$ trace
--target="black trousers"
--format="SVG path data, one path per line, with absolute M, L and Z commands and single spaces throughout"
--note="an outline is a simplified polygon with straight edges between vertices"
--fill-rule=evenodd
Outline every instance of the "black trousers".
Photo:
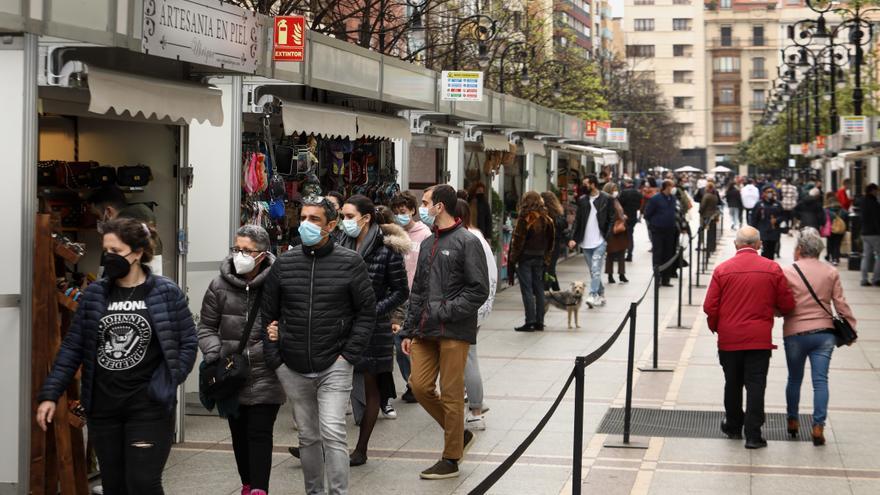
M 88 423 L 88 433 L 95 450 L 100 468 L 104 495 L 163 495 L 162 473 L 170 452 L 174 427 L 173 414 L 161 407 L 121 415 L 109 418 L 89 418 Z
M 228 418 L 232 439 L 234 454 L 242 485 L 249 485 L 253 489 L 268 491 L 272 463 L 273 433 L 274 425 L 280 405 L 273 404 L 246 405 L 239 406 L 239 416 L 235 418 Z
M 667 229 L 652 229 L 652 262 L 654 266 L 659 266 L 664 264 L 674 256 L 678 234 L 676 228 L 669 228 Z M 661 283 L 668 283 L 673 273 L 677 270 L 677 266 L 674 262 L 665 272 L 661 274 Z
M 762 240 L 762 256 L 770 260 L 774 260 L 777 253 L 777 249 L 779 241 L 777 240 Z
M 629 244 L 629 246 L 626 252 L 626 259 L 631 261 L 634 247 L 634 236 L 633 238 L 634 232 L 635 222 L 631 222 L 627 221 L 627 233 Z
M 840 252 L 842 241 L 845 235 L 846 234 L 836 234 L 832 233 L 827 240 L 827 257 L 829 261 L 840 261 Z
M 765 420 L 764 409 L 764 398 L 768 371 L 771 354 L 771 350 L 745 350 L 743 351 L 719 351 L 719 360 L 724 372 L 725 379 L 724 404 L 727 424 L 730 431 L 738 431 L 744 427 L 746 439 L 762 439 L 761 430 Z M 743 386 L 746 390 L 746 409 L 743 413 Z

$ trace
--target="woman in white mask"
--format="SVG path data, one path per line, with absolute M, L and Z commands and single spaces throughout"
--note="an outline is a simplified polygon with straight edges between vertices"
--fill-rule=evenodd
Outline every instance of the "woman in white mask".
M 269 236 L 265 229 L 256 225 L 245 225 L 237 231 L 234 246 L 230 248 L 230 254 L 221 264 L 220 275 L 211 282 L 203 300 L 198 329 L 199 347 L 205 357 L 205 362 L 209 363 L 238 351 L 246 330 L 249 313 L 258 309 L 263 284 L 275 259 L 271 253 Z M 272 462 L 273 429 L 278 411 L 286 396 L 274 372 L 265 363 L 260 329 L 265 326 L 258 314 L 241 353 L 249 360 L 250 373 L 246 383 L 241 389 L 235 402 L 217 404 L 219 414 L 228 419 L 236 462 L 242 485 L 242 493 L 261 494 L 267 493 Z

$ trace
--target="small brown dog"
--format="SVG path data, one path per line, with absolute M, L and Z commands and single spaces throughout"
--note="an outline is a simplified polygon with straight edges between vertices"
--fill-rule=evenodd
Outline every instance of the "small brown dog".
M 580 328 L 578 318 L 578 314 L 583 302 L 583 298 L 585 290 L 585 283 L 582 281 L 575 281 L 570 284 L 569 290 L 555 292 L 553 291 L 545 291 L 545 299 L 544 310 L 545 315 L 551 305 L 557 308 L 566 310 L 568 314 L 568 328 L 572 329 L 572 318 L 573 316 L 576 328 Z

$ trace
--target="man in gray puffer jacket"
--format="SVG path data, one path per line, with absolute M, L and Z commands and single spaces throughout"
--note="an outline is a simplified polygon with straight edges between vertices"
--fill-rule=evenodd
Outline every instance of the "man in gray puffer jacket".
M 442 459 L 419 475 L 424 479 L 445 479 L 459 476 L 458 463 L 474 435 L 464 429 L 464 370 L 470 345 L 476 343 L 478 311 L 489 296 L 488 268 L 482 245 L 478 238 L 462 227 L 461 219 L 455 218 L 457 198 L 455 190 L 449 185 L 437 185 L 424 192 L 420 214 L 422 221 L 433 226 L 434 234 L 422 242 L 405 324 L 401 330 L 403 351 L 413 359 L 410 383 L 414 394 L 420 404 L 445 429 L 445 445 Z M 438 376 L 440 383 L 440 394 L 435 390 Z
M 260 311 L 259 295 L 275 258 L 269 251 L 270 243 L 268 234 L 261 226 L 245 225 L 238 230 L 232 252 L 221 264 L 220 275 L 211 282 L 203 300 L 198 330 L 199 346 L 207 362 L 212 362 L 238 351 L 250 311 Z M 246 347 L 242 353 L 250 363 L 250 376 L 238 395 L 238 410 L 226 411 L 219 404 L 220 414 L 228 417 L 235 456 L 243 486 L 250 488 L 252 494 L 259 490 L 268 491 L 273 441 L 273 428 L 280 405 L 285 402 L 285 394 L 274 371 L 267 366 L 264 357 L 262 336 L 260 331 L 262 323 L 259 314 L 251 330 Z

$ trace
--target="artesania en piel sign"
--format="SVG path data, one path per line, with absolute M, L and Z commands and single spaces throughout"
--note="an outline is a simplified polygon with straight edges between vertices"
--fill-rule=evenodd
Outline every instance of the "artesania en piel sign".
M 302 62 L 304 59 L 306 36 L 306 31 L 305 18 L 302 16 L 279 16 L 274 18 L 274 35 L 273 60 L 278 61 L 285 61 Z

